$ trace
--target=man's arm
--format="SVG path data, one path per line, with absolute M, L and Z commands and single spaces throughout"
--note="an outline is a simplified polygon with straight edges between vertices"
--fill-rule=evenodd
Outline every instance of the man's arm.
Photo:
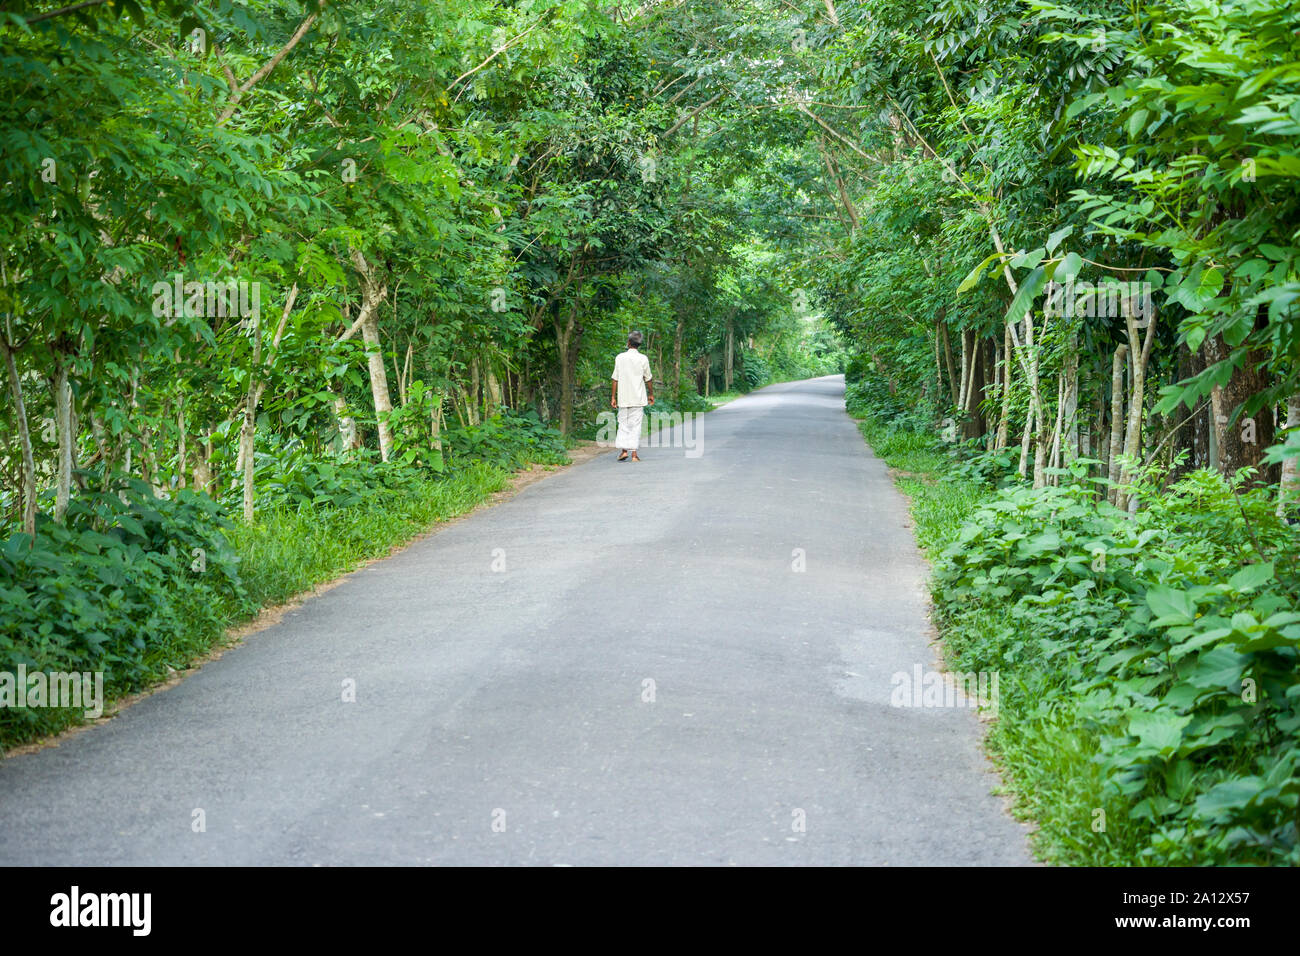
M 645 358 L 645 369 L 644 376 L 646 385 L 648 401 L 647 405 L 654 405 L 653 380 L 651 369 L 649 364 L 648 357 Z
M 617 395 L 618 383 L 617 378 L 611 379 L 611 396 L 610 403 L 611 407 L 618 408 Z

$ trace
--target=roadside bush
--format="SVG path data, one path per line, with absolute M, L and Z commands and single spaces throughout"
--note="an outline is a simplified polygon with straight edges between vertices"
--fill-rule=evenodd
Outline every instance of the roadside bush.
M 119 481 L 106 492 L 80 495 L 70 502 L 65 526 L 41 516 L 34 540 L 25 533 L 13 534 L 0 545 L 0 671 L 15 673 L 21 664 L 29 671 L 103 672 L 105 694 L 131 692 L 165 675 L 169 666 L 182 667 L 193 654 L 220 633 L 232 609 L 246 609 L 235 557 L 225 533 L 229 526 L 211 498 L 181 489 L 169 498 L 157 498 L 146 483 L 131 478 Z M 57 709 L 0 707 L 0 741 L 17 739 L 53 730 L 80 716 Z
M 1165 865 L 1204 863 L 1300 864 L 1297 818 L 1300 778 L 1300 581 L 1295 561 L 1297 531 L 1276 518 L 1267 492 L 1235 489 L 1217 473 L 1199 470 L 1164 491 L 1145 490 L 1142 510 L 1131 516 L 1096 498 L 1095 488 L 1079 481 L 1061 488 L 1006 487 L 977 509 L 936 563 L 933 592 L 949 645 L 961 666 L 1005 673 L 999 723 L 1014 728 L 1072 725 L 1076 735 L 1097 742 L 1089 756 L 1114 806 L 1121 808 L 1141 859 Z M 1037 758 L 1049 762 L 1055 757 L 1045 749 Z M 1074 821 L 1086 832 L 1089 819 Z

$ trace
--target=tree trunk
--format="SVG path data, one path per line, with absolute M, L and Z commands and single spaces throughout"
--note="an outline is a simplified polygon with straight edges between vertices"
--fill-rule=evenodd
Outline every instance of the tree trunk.
M 1064 375 L 1058 375 L 1058 386 L 1057 413 L 1050 443 L 1049 467 L 1056 468 L 1060 466 L 1062 436 L 1064 421 L 1064 398 L 1065 386 Z M 1057 480 L 1053 477 L 1051 484 L 1059 484 Z
M 60 523 L 64 522 L 70 498 L 72 467 L 72 453 L 73 441 L 71 404 L 72 400 L 66 356 L 61 354 L 55 356 L 56 370 L 54 392 L 56 415 L 57 447 L 56 494 L 54 517 Z
M 1061 463 L 1067 466 L 1079 457 L 1080 451 L 1078 412 L 1079 380 L 1078 369 L 1078 330 L 1071 330 L 1067 343 L 1062 374 L 1063 380 L 1062 408 L 1060 415 L 1063 431 L 1061 440 L 1063 453 Z
M 1261 366 L 1265 356 L 1259 351 L 1250 352 L 1241 367 L 1234 368 L 1227 384 L 1213 387 L 1211 395 L 1212 418 L 1219 455 L 1219 470 L 1229 477 L 1242 467 L 1256 467 L 1260 473 L 1256 483 L 1275 482 L 1279 477 L 1276 467 L 1263 462 L 1264 451 L 1274 443 L 1275 428 L 1272 415 L 1266 407 L 1253 416 L 1238 417 L 1243 405 L 1269 385 Z M 1228 360 L 1231 350 L 1218 335 L 1205 339 L 1206 366 Z
M 176 474 L 178 487 L 182 489 L 187 488 L 187 464 L 188 460 L 187 443 L 187 430 L 184 399 L 186 394 L 181 389 L 178 393 L 177 418 L 178 437 Z
M 470 381 L 468 389 L 465 394 L 465 403 L 466 415 L 470 425 L 478 425 L 480 421 L 479 407 L 480 385 L 481 376 L 478 355 L 472 355 L 469 362 Z
M 37 498 L 34 458 L 29 427 L 22 388 L 13 350 L 4 335 L 0 333 L 0 350 L 3 354 L 9 375 L 11 393 L 15 403 L 15 416 L 17 421 L 23 464 L 22 515 L 22 528 L 25 533 L 34 536 Z
M 1119 457 L 1122 450 L 1125 357 L 1128 351 L 1128 345 L 1121 344 L 1116 347 L 1113 359 L 1111 382 L 1111 425 L 1108 449 L 1109 455 L 1107 470 L 1107 476 L 1111 484 L 1107 491 L 1107 498 L 1112 503 L 1116 503 L 1120 473 Z
M 245 400 L 240 433 L 239 460 L 242 472 L 243 500 L 243 516 L 245 521 L 250 523 L 254 520 L 255 497 L 254 462 L 256 418 L 256 388 L 251 379 Z
M 1023 478 L 1027 476 L 1029 447 L 1035 425 L 1035 407 L 1031 404 L 1028 410 L 1022 438 L 1019 462 L 1017 471 L 1019 476 Z
M 1172 472 L 1171 479 L 1176 480 L 1197 469 L 1210 466 L 1208 442 L 1209 413 L 1202 403 L 1189 413 L 1177 429 L 1171 452 L 1175 460 L 1180 452 L 1188 451 L 1187 458 Z M 1184 381 L 1193 378 L 1204 369 L 1203 359 L 1199 351 L 1193 352 L 1184 344 L 1179 344 L 1177 354 L 1177 375 L 1179 380 Z M 1175 417 L 1184 413 L 1181 408 L 1175 412 Z
M 441 453 L 442 448 L 441 433 L 443 426 L 443 396 L 439 393 L 434 393 L 431 411 L 431 447 Z
M 964 418 L 967 406 L 968 368 L 970 364 L 968 341 L 968 331 L 962 329 L 960 345 L 960 376 L 957 388 L 956 408 Z
M 726 326 L 726 332 L 724 366 L 724 392 L 731 392 L 733 383 L 734 363 L 734 323 L 733 318 L 729 316 Z
M 1039 371 L 1039 358 L 1035 344 L 1035 332 L 1032 309 L 1025 314 L 1025 349 L 1028 356 L 1029 367 L 1027 376 L 1037 429 L 1035 437 L 1033 488 L 1042 488 L 1045 483 L 1045 468 L 1048 439 L 1046 416 L 1042 401 Z
M 673 351 L 673 390 L 672 394 L 679 399 L 682 391 L 681 372 L 683 352 L 684 316 L 679 313 L 676 326 Z
M 1142 429 L 1144 414 L 1145 373 L 1154 339 L 1156 320 L 1154 314 L 1149 320 L 1144 341 L 1139 352 L 1139 333 L 1132 310 L 1125 309 L 1131 362 L 1130 404 L 1125 435 L 1124 454 L 1128 462 L 1121 470 L 1120 485 L 1126 486 L 1132 481 L 1142 453 Z M 1117 506 L 1125 510 L 1128 505 L 1129 496 L 1126 491 L 1118 495 Z
M 999 450 L 1006 448 L 1008 443 L 1011 397 L 1012 365 L 1012 339 L 1010 325 L 1005 325 L 1004 330 L 1004 338 L 1002 351 L 1001 374 L 1002 401 L 999 423 L 994 447 Z
M 490 417 L 498 413 L 502 406 L 502 392 L 500 384 L 492 368 L 491 363 L 487 362 L 485 366 L 485 417 Z
M 360 250 L 352 250 L 352 259 L 361 279 L 362 289 L 362 303 L 358 320 L 367 354 L 372 396 L 375 411 L 381 460 L 386 462 L 390 459 L 393 443 L 388 418 L 393 410 L 382 350 L 378 317 L 378 308 L 387 295 L 387 289 L 377 269 L 368 262 Z
M 1286 423 L 1287 435 L 1285 443 L 1291 455 L 1282 462 L 1279 485 L 1277 512 L 1279 517 L 1285 517 L 1288 505 L 1300 497 L 1300 433 L 1300 393 L 1295 393 L 1288 398 Z
M 574 393 L 574 349 L 576 342 L 576 326 L 577 304 L 575 300 L 564 320 L 556 319 L 554 323 L 561 367 L 561 433 L 567 436 L 572 432 Z
M 941 317 L 939 325 L 942 331 L 942 341 L 946 362 L 952 406 L 955 408 L 960 407 L 959 403 L 960 395 L 960 382 L 955 369 L 949 334 L 946 322 Z

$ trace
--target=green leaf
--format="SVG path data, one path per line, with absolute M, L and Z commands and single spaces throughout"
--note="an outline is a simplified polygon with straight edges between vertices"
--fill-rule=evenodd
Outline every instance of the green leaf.
M 1004 254 L 995 252 L 980 263 L 973 269 L 959 285 L 956 290 L 957 294 L 961 294 L 967 291 L 979 282 L 987 266 L 995 260 L 999 259 Z
M 1192 721 L 1191 715 L 1177 715 L 1169 711 L 1154 711 L 1134 714 L 1129 720 L 1128 733 L 1139 738 L 1139 745 L 1160 754 L 1171 754 L 1181 745 L 1183 729 Z
M 1156 619 L 1152 622 L 1158 626 L 1183 625 L 1190 624 L 1194 621 L 1196 612 L 1195 605 L 1187 592 L 1163 587 L 1153 587 L 1146 593 L 1146 602 Z
M 1248 566 L 1235 574 L 1228 580 L 1228 585 L 1232 590 L 1240 592 L 1253 590 L 1273 580 L 1275 575 L 1273 562 L 1266 562 Z
M 1074 230 L 1074 226 L 1068 225 L 1054 232 L 1049 236 L 1046 247 L 1049 254 L 1054 253 L 1062 240 L 1072 234 Z
M 1014 324 L 1021 321 L 1041 291 L 1046 281 L 1046 272 L 1043 266 L 1038 266 L 1028 275 L 1020 286 L 1005 316 L 1005 323 Z

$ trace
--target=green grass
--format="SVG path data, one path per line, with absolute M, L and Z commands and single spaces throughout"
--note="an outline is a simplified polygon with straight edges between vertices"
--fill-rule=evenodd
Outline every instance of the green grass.
M 278 509 L 263 514 L 253 525 L 238 525 L 230 537 L 240 561 L 241 577 L 256 608 L 281 603 L 385 553 L 436 524 L 465 513 L 505 486 L 511 473 L 488 465 L 475 464 L 444 479 L 421 482 L 414 491 L 384 491 L 363 503 L 341 508 Z

